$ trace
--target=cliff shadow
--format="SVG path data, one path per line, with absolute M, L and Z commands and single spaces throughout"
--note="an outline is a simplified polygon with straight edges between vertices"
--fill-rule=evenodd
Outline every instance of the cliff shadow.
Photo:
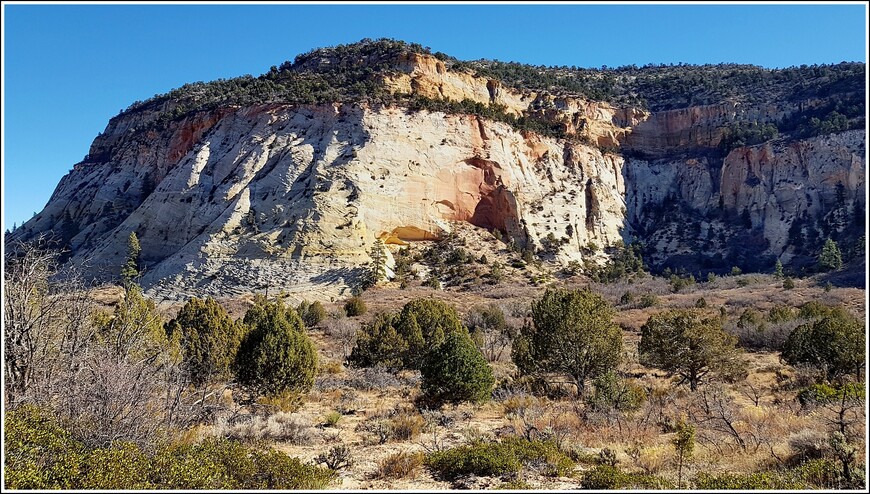
M 338 284 L 342 282 L 352 290 L 361 284 L 369 270 L 364 266 L 359 266 L 355 267 L 350 267 L 330 268 L 310 278 L 311 282 L 317 284 Z

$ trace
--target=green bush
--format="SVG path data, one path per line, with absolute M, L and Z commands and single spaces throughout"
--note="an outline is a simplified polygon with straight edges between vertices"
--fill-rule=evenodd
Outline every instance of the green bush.
M 483 332 L 487 332 L 492 331 L 497 332 L 504 331 L 507 326 L 505 315 L 501 308 L 493 304 L 475 307 L 469 311 L 465 318 L 465 322 L 469 332 L 473 333 L 479 330 Z
M 533 486 L 527 482 L 521 479 L 512 479 L 503 482 L 492 489 L 497 490 L 506 490 L 525 491 L 529 491 L 534 490 Z
M 70 438 L 70 434 L 47 412 L 30 406 L 8 411 L 4 421 L 5 459 L 4 472 L 7 489 L 70 489 L 141 490 L 170 489 L 183 490 L 200 489 L 324 489 L 336 477 L 334 472 L 309 465 L 275 450 L 250 449 L 235 441 L 211 439 L 199 444 L 162 446 L 151 454 L 130 443 L 116 444 L 109 448 L 88 448 Z
M 430 276 L 426 278 L 422 285 L 426 287 L 435 289 L 437 290 L 441 288 L 441 283 L 439 278 L 437 274 L 433 271 Z
M 827 305 L 817 301 L 810 301 L 800 307 L 798 315 L 800 318 L 807 319 L 816 319 L 831 316 L 839 317 L 841 316 L 845 317 L 849 314 L 841 307 Z
M 471 474 L 479 476 L 498 476 L 518 472 L 523 466 L 542 462 L 546 464 L 545 474 L 551 476 L 565 476 L 574 468 L 574 462 L 551 441 L 531 441 L 518 437 L 511 437 L 499 442 L 478 441 L 446 450 L 429 454 L 426 460 L 427 466 L 447 480 L 453 480 L 462 476 Z
M 737 325 L 740 328 L 746 329 L 753 328 L 762 331 L 766 328 L 766 324 L 765 319 L 761 312 L 751 307 L 744 310 L 738 320 Z
M 335 472 L 303 463 L 297 458 L 293 458 L 275 450 L 250 449 L 235 441 L 219 440 L 212 439 L 193 445 L 171 446 L 160 450 L 152 461 L 151 469 L 154 485 L 164 489 L 324 489 L 335 477 Z
M 621 412 L 632 412 L 638 410 L 646 400 L 647 394 L 643 387 L 633 382 L 619 378 L 615 372 L 611 371 L 597 377 L 593 382 L 594 392 L 590 402 L 594 410 L 613 410 Z
M 424 357 L 429 350 L 443 342 L 446 335 L 455 332 L 467 333 L 454 307 L 435 299 L 416 299 L 407 303 L 398 314 L 379 315 L 371 324 L 364 326 L 358 335 L 357 343 L 351 353 L 349 361 L 353 366 L 366 367 L 381 364 L 391 368 L 419 369 Z
M 805 489 L 809 486 L 800 480 L 786 474 L 774 472 L 758 472 L 746 474 L 732 473 L 725 473 L 713 474 L 702 472 L 695 477 L 695 488 L 702 490 L 786 490 Z
M 829 381 L 848 374 L 854 374 L 857 379 L 861 379 L 866 358 L 865 342 L 866 338 L 863 321 L 858 320 L 842 310 L 832 310 L 817 320 L 800 326 L 790 333 L 783 347 L 782 354 L 783 360 L 791 365 L 802 364 L 811 365 L 822 370 Z M 800 312 L 804 314 L 804 307 Z
M 488 275 L 492 283 L 497 284 L 504 279 L 504 269 L 502 264 L 494 260 L 490 267 L 490 271 Z
M 772 323 L 780 323 L 789 321 L 794 319 L 798 316 L 798 312 L 795 308 L 785 305 L 775 305 L 768 310 L 767 320 Z
M 28 405 L 12 410 L 7 409 L 4 419 L 4 432 L 5 462 L 4 467 L 5 487 L 9 489 L 72 489 L 76 487 L 85 461 L 86 451 L 82 444 L 72 439 L 71 434 L 62 428 L 51 415 L 33 406 Z
M 639 308 L 646 308 L 653 307 L 659 305 L 659 299 L 655 294 L 647 293 L 641 296 L 637 304 Z
M 616 467 L 608 465 L 599 465 L 594 468 L 585 472 L 581 480 L 581 489 L 598 490 L 637 489 L 672 489 L 675 487 L 673 483 L 663 478 L 648 474 L 628 473 L 622 471 Z
M 596 281 L 602 283 L 609 283 L 617 281 L 621 279 L 630 279 L 636 276 L 644 276 L 645 270 L 641 254 L 642 248 L 640 245 L 635 243 L 628 246 L 621 245 L 610 248 L 610 256 L 605 266 L 601 267 L 591 263 L 587 265 L 586 274 Z M 593 243 L 589 243 L 593 245 L 587 247 L 596 247 Z
M 428 352 L 421 366 L 421 390 L 425 399 L 434 404 L 469 402 L 481 403 L 489 400 L 495 381 L 491 368 L 482 354 L 467 333 L 452 330 L 441 344 L 434 347 Z
M 346 301 L 344 306 L 345 314 L 349 317 L 361 316 L 367 312 L 367 307 L 364 301 L 361 297 L 357 296 L 353 296 Z
M 244 326 L 232 320 L 222 306 L 210 297 L 204 300 L 192 298 L 181 308 L 175 318 L 166 324 L 166 333 L 171 340 L 178 333 L 183 355 L 183 362 L 185 369 L 195 385 L 202 385 L 214 380 L 228 377 L 245 331 Z
M 91 450 L 85 457 L 82 466 L 82 474 L 77 487 L 84 489 L 148 489 L 152 486 L 149 472 L 150 460 L 138 447 L 131 443 L 122 443 L 110 448 L 103 448 Z
M 303 300 L 297 308 L 296 310 L 299 316 L 307 328 L 311 328 L 315 327 L 326 318 L 326 311 L 322 304 L 318 301 L 310 303 L 305 300 Z
M 498 476 L 519 471 L 522 465 L 509 448 L 502 447 L 497 443 L 476 443 L 430 454 L 426 460 L 426 465 L 446 479 L 452 480 L 464 475 L 473 474 L 479 476 Z
M 241 384 L 252 387 L 262 394 L 272 396 L 279 395 L 287 391 L 306 392 L 312 387 L 317 367 L 317 354 L 313 343 L 305 333 L 302 321 L 292 308 L 284 308 L 280 302 L 267 302 L 261 299 L 255 306 L 248 310 L 242 322 L 249 328 L 249 332 L 241 344 L 235 363 L 236 376 Z
M 847 489 L 853 487 L 845 485 L 845 483 L 842 475 L 843 471 L 842 466 L 832 459 L 822 458 L 810 460 L 798 466 L 794 470 L 801 480 L 814 487 L 825 489 Z
M 824 383 L 819 384 L 815 384 L 800 390 L 797 395 L 798 400 L 803 406 L 824 404 L 844 400 L 864 400 L 866 396 L 866 392 L 863 383 L 848 383 L 837 387 Z
M 694 276 L 690 274 L 686 277 L 682 277 L 675 274 L 670 276 L 669 282 L 672 290 L 675 294 L 676 293 L 687 287 L 692 286 L 696 283 Z
M 774 124 L 770 123 L 747 122 L 731 123 L 725 130 L 719 144 L 719 149 L 726 154 L 732 150 L 739 147 L 758 144 L 769 140 L 774 139 L 778 136 L 778 129 Z

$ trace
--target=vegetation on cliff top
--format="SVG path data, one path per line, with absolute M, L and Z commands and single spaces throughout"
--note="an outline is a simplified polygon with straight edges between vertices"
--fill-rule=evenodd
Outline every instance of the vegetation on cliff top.
M 436 105 L 418 98 L 393 95 L 383 87 L 379 75 L 396 71 L 402 56 L 411 53 L 430 54 L 443 61 L 449 69 L 500 80 L 504 85 L 521 90 L 532 90 L 660 111 L 735 101 L 750 105 L 779 101 L 824 100 L 820 106 L 791 116 L 779 122 L 780 130 L 801 130 L 802 134 L 864 127 L 865 64 L 852 62 L 773 69 L 741 64 L 693 65 L 678 64 L 590 68 L 537 66 L 518 63 L 483 60 L 461 61 L 417 44 L 389 39 L 365 40 L 356 43 L 312 50 L 276 66 L 258 77 L 247 75 L 237 78 L 187 84 L 143 102 L 135 102 L 125 111 L 160 110 L 158 121 L 164 123 L 191 112 L 223 106 L 268 103 L 315 104 L 364 101 L 377 104 L 425 107 L 440 111 L 481 113 L 480 109 L 458 104 Z M 493 117 L 524 129 L 554 135 L 559 133 L 538 122 L 515 119 L 510 121 L 496 109 Z M 820 125 L 835 111 L 846 119 L 835 127 Z

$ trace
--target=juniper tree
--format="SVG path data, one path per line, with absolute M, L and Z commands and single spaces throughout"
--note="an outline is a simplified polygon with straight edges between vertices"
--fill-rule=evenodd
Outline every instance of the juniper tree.
M 435 404 L 448 403 L 456 403 L 468 401 L 477 403 L 487 401 L 490 397 L 495 381 L 491 368 L 468 334 L 461 332 L 452 332 L 447 335 L 442 343 L 430 349 L 423 360 L 421 368 L 421 389 L 425 398 Z
M 790 333 L 782 348 L 782 359 L 791 365 L 808 364 L 821 369 L 827 379 L 832 380 L 852 373 L 859 381 L 862 377 L 866 359 L 866 336 L 864 324 L 841 309 L 826 310 L 820 319 L 800 326 Z M 809 309 L 801 312 L 809 313 Z
M 435 299 L 416 299 L 407 303 L 399 313 L 381 315 L 359 332 L 356 345 L 351 354 L 350 360 L 353 365 L 363 367 L 381 364 L 396 368 L 419 369 L 425 355 L 430 349 L 444 341 L 445 337 L 454 332 L 467 333 L 467 329 L 463 326 L 455 309 L 450 305 Z
M 706 317 L 699 310 L 671 310 L 651 316 L 641 329 L 641 338 L 638 348 L 641 364 L 662 369 L 681 378 L 679 383 L 688 383 L 693 392 L 708 374 L 715 374 L 726 379 L 734 379 L 741 376 L 745 371 L 742 359 L 736 345 L 736 338 L 723 330 L 720 317 Z
M 542 298 L 531 305 L 532 319 L 524 325 L 512 348 L 512 358 L 522 375 L 542 375 L 555 372 L 571 376 L 579 397 L 583 393 L 587 379 L 594 378 L 615 368 L 621 360 L 622 346 L 622 336 L 620 328 L 612 320 L 614 311 L 608 302 L 599 295 L 587 289 L 571 290 L 548 290 Z
M 243 322 L 248 328 L 248 333 L 242 342 L 234 366 L 239 381 L 265 395 L 278 395 L 287 391 L 298 392 L 307 392 L 312 387 L 317 366 L 317 354 L 313 343 L 304 332 L 304 324 L 293 308 L 286 308 L 279 302 L 268 302 L 261 300 L 244 315 Z
M 222 306 L 210 297 L 203 300 L 193 297 L 181 308 L 175 318 L 166 324 L 166 331 L 170 338 L 178 333 L 183 354 L 183 365 L 191 381 L 198 386 L 209 383 L 213 380 L 228 377 L 244 333 L 244 327 L 231 319 Z

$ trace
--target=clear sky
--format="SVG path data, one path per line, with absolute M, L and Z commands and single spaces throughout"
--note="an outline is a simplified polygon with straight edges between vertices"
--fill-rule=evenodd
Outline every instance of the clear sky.
M 638 5 L 540 4 L 412 5 L 287 4 L 241 5 L 214 4 L 162 5 L 20 5 L 3 4 L 3 229 L 20 224 L 43 208 L 61 177 L 87 154 L 90 144 L 112 116 L 132 103 L 190 82 L 259 74 L 314 48 L 350 43 L 366 38 L 389 37 L 422 44 L 464 60 L 484 58 L 541 65 L 611 66 L 653 63 L 745 63 L 774 67 L 866 60 L 866 8 L 863 4 Z

